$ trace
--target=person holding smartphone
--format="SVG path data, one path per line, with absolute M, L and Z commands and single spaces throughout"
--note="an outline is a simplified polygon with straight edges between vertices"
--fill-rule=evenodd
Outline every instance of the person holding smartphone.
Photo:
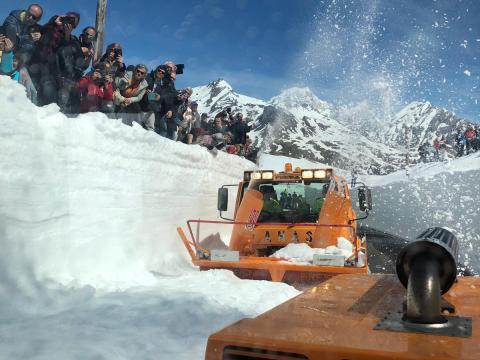
M 126 69 L 123 58 L 123 50 L 121 45 L 117 43 L 113 43 L 108 45 L 105 53 L 101 58 L 99 62 L 105 66 L 107 73 L 111 75 L 114 79 L 117 78 L 121 78 L 125 75 Z

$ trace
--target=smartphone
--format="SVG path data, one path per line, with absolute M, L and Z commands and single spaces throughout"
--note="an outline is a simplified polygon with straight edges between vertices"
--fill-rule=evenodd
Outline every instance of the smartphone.
M 184 73 L 184 69 L 185 65 L 183 64 L 176 64 L 176 74 L 182 74 Z
M 67 16 L 63 18 L 62 21 L 63 24 L 69 24 L 73 26 L 76 24 L 76 20 L 75 17 L 71 16 Z

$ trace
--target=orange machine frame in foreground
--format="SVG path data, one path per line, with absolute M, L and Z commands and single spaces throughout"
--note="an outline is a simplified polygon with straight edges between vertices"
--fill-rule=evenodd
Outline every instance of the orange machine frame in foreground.
M 265 313 L 253 319 L 244 319 L 210 336 L 206 351 L 205 360 L 261 359 L 296 360 L 300 359 L 317 360 L 383 360 L 390 359 L 403 360 L 426 359 L 445 360 L 449 359 L 462 360 L 480 360 L 480 308 L 478 299 L 480 286 L 480 277 L 458 278 L 457 282 L 444 297 L 456 307 L 456 315 L 472 317 L 472 336 L 463 338 L 413 333 L 392 332 L 384 330 L 373 330 L 379 321 L 390 312 L 402 311 L 405 290 L 394 275 L 379 275 L 352 274 L 348 275 L 338 275 Z

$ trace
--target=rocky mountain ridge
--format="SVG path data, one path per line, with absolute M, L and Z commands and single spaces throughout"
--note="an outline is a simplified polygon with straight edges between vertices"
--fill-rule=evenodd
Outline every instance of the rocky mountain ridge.
M 240 112 L 251 121 L 253 129 L 250 135 L 256 147 L 266 153 L 306 159 L 361 173 L 386 174 L 405 167 L 408 152 L 409 162 L 416 162 L 418 146 L 425 141 L 431 141 L 437 131 L 452 138 L 457 127 L 468 125 L 467 121 L 459 118 L 446 110 L 437 108 L 427 102 L 412 102 L 387 121 L 374 118 L 367 108 L 348 109 L 340 108 L 319 99 L 307 88 L 288 88 L 268 101 L 261 100 L 236 93 L 224 79 L 218 79 L 205 86 L 194 88 L 193 99 L 199 103 L 199 111 L 208 113 L 210 117 L 231 106 L 233 113 Z

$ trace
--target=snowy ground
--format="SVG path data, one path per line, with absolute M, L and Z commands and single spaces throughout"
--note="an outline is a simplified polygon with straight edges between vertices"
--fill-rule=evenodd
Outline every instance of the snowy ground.
M 202 359 L 208 335 L 226 325 L 243 317 L 254 316 L 298 294 L 296 290 L 284 284 L 239 280 L 227 271 L 198 272 L 189 263 L 185 252 L 174 229 L 190 218 L 216 218 L 216 193 L 218 185 L 235 183 L 252 164 L 237 157 L 220 153 L 215 157 L 204 149 L 172 142 L 137 127 L 131 128 L 97 113 L 67 120 L 55 107 L 36 108 L 25 99 L 23 88 L 0 76 L 0 117 L 3 122 L 0 128 L 0 288 L 0 359 L 98 360 L 107 359 Z M 479 221 L 478 214 L 478 186 L 479 158 L 472 155 L 469 159 L 418 169 L 418 177 L 403 178 L 401 173 L 382 178 L 364 179 L 374 185 L 374 203 L 376 207 L 369 221 L 406 235 L 418 233 L 416 227 L 458 222 L 457 229 L 468 229 L 471 237 L 460 234 L 463 245 L 471 244 L 470 260 L 478 268 Z M 277 168 L 283 166 L 283 159 L 262 157 L 262 167 Z M 436 167 L 440 169 L 430 177 L 420 176 L 421 172 Z M 388 205 L 393 197 L 399 206 Z M 386 221 L 391 215 L 396 221 Z

